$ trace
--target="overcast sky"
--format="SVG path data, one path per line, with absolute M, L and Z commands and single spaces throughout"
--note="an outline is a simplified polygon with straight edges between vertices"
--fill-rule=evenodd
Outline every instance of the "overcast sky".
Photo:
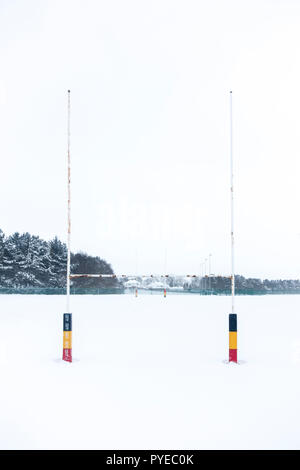
M 212 252 L 212 272 L 226 274 L 230 273 L 230 165 L 229 142 L 229 89 L 233 90 L 233 116 L 236 211 L 236 271 L 247 276 L 278 278 L 300 278 L 300 272 L 300 2 L 289 0 L 201 0 L 102 0 L 0 0 L 0 144 L 1 166 L 0 202 L 1 227 L 5 233 L 28 231 L 48 240 L 56 235 L 66 241 L 67 88 L 71 88 L 72 226 L 72 251 L 80 250 L 103 257 L 120 273 L 150 272 L 199 273 L 201 262 Z

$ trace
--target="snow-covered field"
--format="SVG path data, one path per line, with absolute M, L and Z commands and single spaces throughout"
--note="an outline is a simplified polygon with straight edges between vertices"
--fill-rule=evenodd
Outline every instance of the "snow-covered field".
M 198 295 L 171 295 L 164 299 L 162 295 L 143 295 L 72 296 L 73 326 L 73 364 L 64 363 L 60 360 L 62 349 L 62 316 L 65 306 L 64 296 L 25 296 L 1 295 L 0 300 L 0 449 L 211 449 L 252 448 L 281 449 L 300 448 L 300 296 L 237 296 L 239 360 L 243 361 L 240 365 L 226 364 L 222 360 L 227 359 L 229 297 L 202 297 Z

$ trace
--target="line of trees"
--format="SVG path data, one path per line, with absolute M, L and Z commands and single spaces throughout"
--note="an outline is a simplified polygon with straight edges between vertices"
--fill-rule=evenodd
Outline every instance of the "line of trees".
M 9 236 L 5 236 L 4 232 L 0 228 L 0 288 L 29 288 L 33 287 L 50 288 L 66 288 L 66 282 L 67 246 L 56 237 L 50 241 L 46 241 L 36 236 L 26 233 L 21 234 L 17 232 Z M 276 292 L 300 291 L 300 280 L 275 280 L 248 278 L 239 275 L 235 277 L 236 292 Z M 228 277 L 218 276 L 202 278 L 196 278 L 189 281 L 184 277 L 170 277 L 166 279 L 167 287 L 175 288 L 180 287 L 187 291 L 192 290 L 209 290 L 220 292 L 230 290 L 231 281 Z M 108 274 L 114 274 L 111 265 L 99 257 L 90 256 L 85 253 L 71 253 L 71 273 L 76 274 L 84 273 L 95 274 L 99 273 Z M 119 288 L 123 286 L 123 282 L 113 278 L 79 278 L 72 280 L 72 287 L 91 288 Z M 147 283 L 140 280 L 145 289 Z M 161 283 L 161 278 L 157 277 L 156 281 Z
M 273 280 L 254 278 L 246 278 L 240 275 L 235 275 L 235 288 L 237 292 L 241 291 L 270 292 L 279 291 L 277 292 L 296 291 L 300 291 L 300 279 L 292 280 Z M 193 289 L 209 289 L 217 291 L 227 291 L 231 289 L 231 278 L 222 276 L 213 276 L 200 279 L 194 279 L 191 283 L 184 286 L 186 290 Z
M 66 286 L 66 278 L 67 248 L 65 243 L 63 243 L 56 237 L 52 240 L 46 241 L 36 236 L 26 233 L 21 234 L 17 232 L 9 236 L 5 236 L 4 232 L 0 228 L 0 287 L 18 288 L 35 287 L 47 287 L 62 288 Z M 106 261 L 98 257 L 93 257 L 81 252 L 71 254 L 71 273 L 98 273 L 113 274 L 113 269 Z M 82 278 L 72 280 L 73 287 L 119 287 L 119 283 L 116 279 Z

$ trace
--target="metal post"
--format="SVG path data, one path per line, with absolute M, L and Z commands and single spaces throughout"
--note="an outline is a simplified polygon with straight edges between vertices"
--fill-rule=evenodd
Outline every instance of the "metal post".
M 235 307 L 235 285 L 234 262 L 234 199 L 233 176 L 233 141 L 232 118 L 232 91 L 230 91 L 230 154 L 231 176 L 231 289 L 232 309 L 232 313 L 234 313 Z
M 68 152 L 67 150 L 68 167 L 67 171 L 68 199 L 67 232 L 67 288 L 66 309 L 67 313 L 70 313 L 70 255 L 71 233 L 71 171 L 70 148 L 70 90 L 68 90 L 68 131 L 67 129 L 68 135 Z
M 164 298 L 166 298 L 167 290 L 167 272 L 166 268 L 167 264 L 167 249 L 165 246 L 164 266 L 164 273 L 165 277 L 164 282 Z
M 231 314 L 229 314 L 229 362 L 237 362 L 237 316 L 235 313 L 235 283 L 234 260 L 234 197 L 233 174 L 233 136 L 232 103 L 232 91 L 230 91 L 230 156 L 231 178 L 231 303 L 232 305 Z
M 71 170 L 70 147 L 70 90 L 68 90 L 68 115 L 67 132 L 68 136 L 67 161 L 68 168 L 67 169 L 67 186 L 68 194 L 67 217 L 67 265 L 66 300 L 66 312 L 63 319 L 63 360 L 68 362 L 72 362 L 72 315 L 70 312 L 70 269 L 71 247 L 70 249 L 71 241 Z
M 136 251 L 136 283 L 139 282 L 137 281 L 138 273 L 138 249 L 139 248 L 135 247 Z M 136 284 L 135 295 L 135 297 L 138 297 L 138 289 L 137 284 Z
M 211 293 L 211 256 L 213 255 L 209 254 L 209 285 L 210 295 Z
M 201 290 L 202 292 L 202 263 L 200 263 L 200 267 L 199 278 L 199 291 L 200 295 L 202 295 Z
M 200 262 L 199 269 L 199 295 L 201 295 L 201 277 L 202 269 L 202 265 Z
M 207 280 L 207 259 L 206 257 L 204 262 L 205 270 L 205 295 L 207 292 L 208 283 Z

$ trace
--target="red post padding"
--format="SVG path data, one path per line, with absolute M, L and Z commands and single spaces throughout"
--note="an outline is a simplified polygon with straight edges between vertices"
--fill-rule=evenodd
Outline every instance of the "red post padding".
M 63 360 L 68 362 L 72 362 L 72 349 L 63 349 Z
M 229 362 L 236 362 L 237 364 L 237 349 L 229 349 Z

